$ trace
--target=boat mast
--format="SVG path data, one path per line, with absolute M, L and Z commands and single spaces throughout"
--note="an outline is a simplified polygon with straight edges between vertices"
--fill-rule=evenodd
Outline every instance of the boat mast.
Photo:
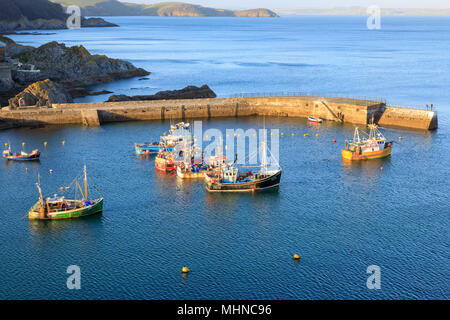
M 46 217 L 46 206 L 43 197 L 42 191 L 40 185 L 40 176 L 38 173 L 38 183 L 36 183 L 39 193 L 39 200 L 41 207 L 40 205 L 39 215 L 40 219 L 45 219 Z
M 88 201 L 88 187 L 87 180 L 86 165 L 84 165 L 84 178 L 85 192 L 84 197 L 85 201 Z
M 359 143 L 360 141 L 360 139 L 358 127 L 355 128 L 355 129 L 353 141 Z
M 263 141 L 262 143 L 263 151 L 262 168 L 266 169 L 267 165 L 267 156 L 266 135 L 265 120 L 265 116 L 263 119 L 264 123 L 263 136 Z

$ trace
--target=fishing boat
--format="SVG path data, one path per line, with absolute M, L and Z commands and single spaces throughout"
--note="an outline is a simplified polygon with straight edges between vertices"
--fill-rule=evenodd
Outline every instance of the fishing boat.
M 357 160 L 362 160 L 377 159 L 386 157 L 390 155 L 392 150 L 393 141 L 387 141 L 387 140 L 378 129 L 378 126 L 372 122 L 368 126 L 370 130 L 368 134 L 364 132 L 361 132 L 368 137 L 360 138 L 360 132 L 357 126 L 355 129 L 353 140 L 346 140 L 346 144 L 345 149 L 342 150 L 342 159 L 354 161 Z
M 279 188 L 282 171 L 276 159 L 272 156 L 273 161 L 276 163 L 276 168 L 271 170 L 268 169 L 267 156 L 267 147 L 265 142 L 260 145 L 263 149 L 263 156 L 262 163 L 258 172 L 247 171 L 241 172 L 244 167 L 238 168 L 236 164 L 236 158 L 234 163 L 225 165 L 220 164 L 217 171 L 205 173 L 206 190 L 210 192 L 252 192 Z M 254 168 L 258 166 L 250 166 Z
M 310 122 L 315 123 L 322 123 L 323 120 L 319 118 L 315 118 L 315 117 L 310 116 L 306 119 Z
M 12 153 L 10 147 L 8 149 L 3 151 L 3 158 L 7 160 L 16 161 L 22 161 L 39 160 L 40 158 L 40 152 L 36 149 L 29 153 L 22 151 L 18 153 Z
M 72 199 L 68 198 L 64 195 L 55 194 L 51 197 L 44 198 L 39 180 L 37 184 L 36 183 L 39 193 L 39 201 L 30 208 L 28 215 L 30 220 L 54 220 L 76 218 L 87 216 L 102 212 L 103 206 L 103 197 L 92 198 L 92 193 L 88 186 L 86 168 L 84 165 L 83 173 L 72 182 L 69 186 L 60 188 L 60 192 L 65 193 L 73 191 L 74 195 Z M 79 180 L 83 180 L 83 185 L 80 184 Z M 76 196 L 80 194 L 80 198 Z M 98 191 L 95 186 L 93 187 Z
M 176 163 L 175 163 L 173 154 L 169 150 L 163 149 L 158 154 L 155 158 L 155 168 L 160 171 L 165 172 L 171 172 L 176 170 Z
M 136 154 L 140 155 L 157 154 L 163 150 L 170 151 L 178 144 L 183 141 L 185 134 L 186 130 L 190 127 L 190 123 L 181 122 L 171 126 L 168 135 L 161 136 L 159 142 L 154 141 L 154 142 L 134 143 Z
M 153 154 L 160 152 L 163 149 L 169 149 L 167 150 L 173 149 L 174 145 L 167 145 L 166 143 L 159 141 L 161 142 L 154 142 L 148 143 L 150 142 L 140 143 L 142 144 L 135 143 L 135 150 L 136 154 L 140 155 Z

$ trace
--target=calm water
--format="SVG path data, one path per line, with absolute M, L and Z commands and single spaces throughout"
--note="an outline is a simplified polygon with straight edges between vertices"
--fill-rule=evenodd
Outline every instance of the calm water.
M 266 118 L 266 127 L 280 129 L 280 162 L 284 171 L 279 192 L 250 195 L 207 194 L 201 182 L 187 182 L 155 172 L 153 158 L 139 158 L 132 151 L 132 142 L 149 140 L 167 130 L 169 123 L 162 121 L 108 124 L 98 128 L 84 128 L 77 126 L 0 131 L 0 143 L 10 142 L 18 148 L 24 140 L 27 150 L 37 147 L 43 150 L 40 163 L 3 163 L 0 167 L 0 231 L 2 246 L 0 257 L 0 298 L 101 299 L 222 299 L 236 298 L 317 299 L 386 298 L 391 299 L 450 298 L 449 178 L 450 134 L 449 104 L 450 18 L 385 18 L 382 31 L 368 32 L 363 17 L 310 17 L 273 19 L 212 19 L 114 18 L 108 19 L 123 26 L 118 29 L 87 29 L 82 31 L 59 31 L 53 36 L 15 36 L 16 40 L 37 44 L 56 39 L 71 44 L 83 44 L 91 51 L 129 60 L 153 72 L 148 81 L 126 80 L 99 87 L 122 93 L 141 94 L 193 84 L 208 83 L 219 95 L 226 96 L 234 92 L 277 91 L 299 90 L 385 97 L 403 103 L 418 104 L 433 103 L 438 106 L 440 127 L 436 132 L 384 129 L 385 136 L 396 141 L 391 158 L 348 166 L 341 162 L 340 151 L 346 138 L 352 135 L 354 126 L 326 123 L 312 127 L 302 119 Z M 89 179 L 97 184 L 106 198 L 103 215 L 80 220 L 37 223 L 21 218 L 37 199 L 36 178 L 39 171 L 44 191 L 51 193 L 70 182 L 84 164 L 88 165 Z M 261 118 L 204 120 L 203 128 L 261 128 L 263 122 Z M 373 264 L 380 265 L 382 273 L 382 290 L 375 291 L 366 289 L 366 267 Z M 66 289 L 66 267 L 74 264 L 81 266 L 82 290 Z M 184 280 L 181 276 L 180 269 L 185 264 L 193 270 Z M 297 264 L 291 261 L 293 252 L 303 256 Z

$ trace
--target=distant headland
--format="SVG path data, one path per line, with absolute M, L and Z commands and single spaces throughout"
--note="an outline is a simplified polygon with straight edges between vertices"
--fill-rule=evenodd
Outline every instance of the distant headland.
M 81 8 L 82 15 L 87 16 L 151 16 L 206 17 L 279 17 L 276 13 L 268 9 L 262 8 L 243 10 L 230 10 L 210 8 L 198 5 L 181 2 L 164 2 L 153 4 L 140 4 L 123 2 L 116 0 L 50 0 L 63 6 L 76 5 Z
M 367 15 L 367 8 L 354 6 L 355 7 L 344 7 L 322 8 L 307 8 L 275 9 L 279 14 L 284 15 Z M 381 8 L 381 14 L 387 16 L 450 16 L 450 8 Z

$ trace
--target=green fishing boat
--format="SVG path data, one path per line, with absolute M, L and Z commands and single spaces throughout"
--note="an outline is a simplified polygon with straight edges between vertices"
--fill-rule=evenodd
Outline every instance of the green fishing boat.
M 79 177 L 75 178 L 69 186 L 60 188 L 60 192 L 67 193 L 73 191 L 74 195 L 73 199 L 67 198 L 64 194 L 60 195 L 56 194 L 52 197 L 48 197 L 44 199 L 41 187 L 39 182 L 36 184 L 39 192 L 39 201 L 32 206 L 28 214 L 30 220 L 55 220 L 62 219 L 77 218 L 91 215 L 101 213 L 103 208 L 103 196 L 93 199 L 92 196 L 93 192 L 89 189 L 87 179 L 86 166 L 84 166 L 83 174 Z M 82 179 L 84 181 L 83 186 L 78 182 Z M 94 185 L 94 188 L 98 191 Z

